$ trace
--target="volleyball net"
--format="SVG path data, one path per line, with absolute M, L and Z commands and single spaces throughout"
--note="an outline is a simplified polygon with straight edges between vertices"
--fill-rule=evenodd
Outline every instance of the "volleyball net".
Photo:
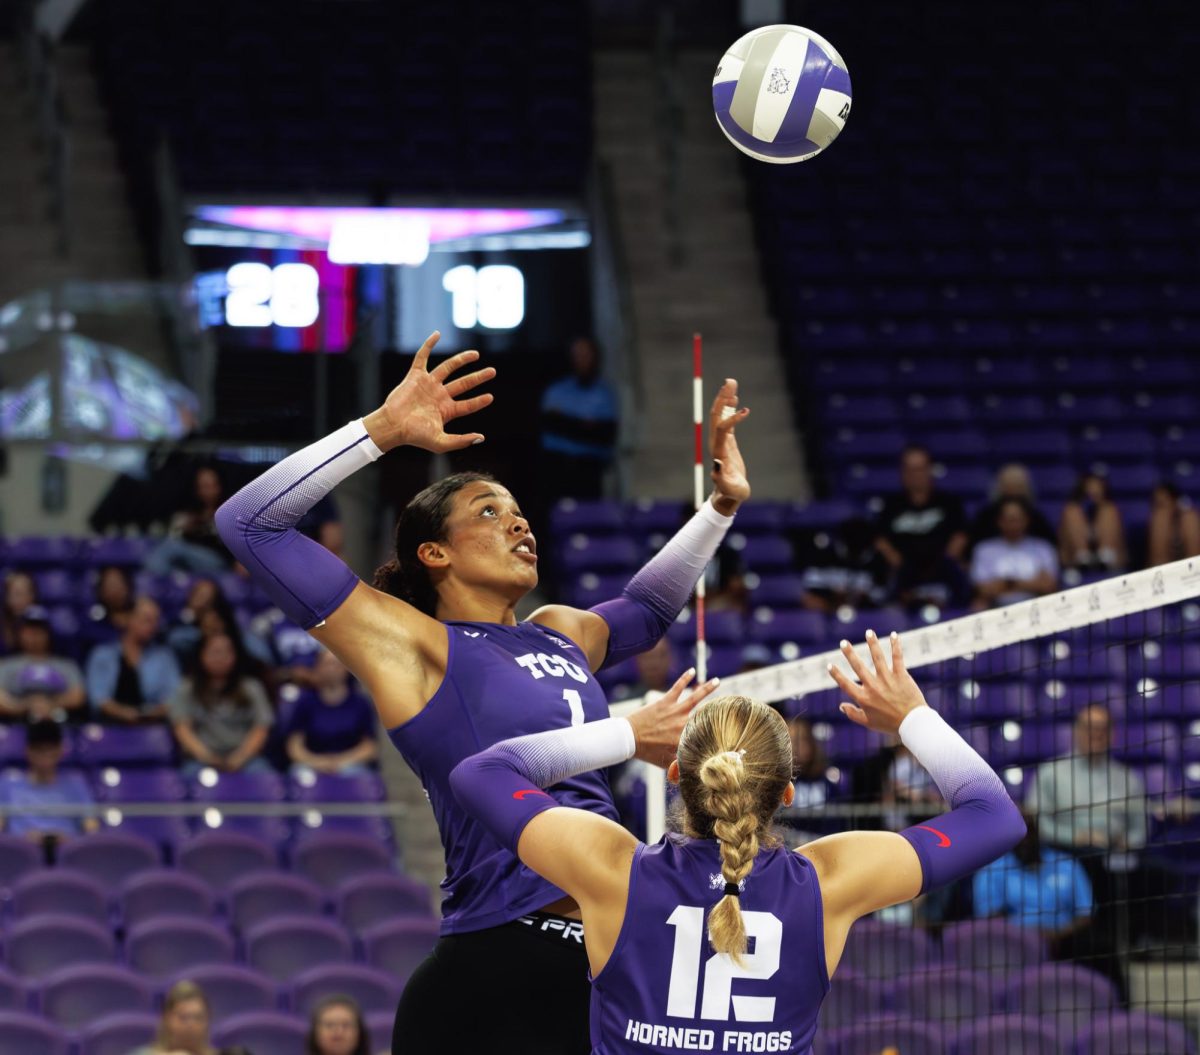
M 822 1018 L 841 1055 L 886 1051 L 1060 1051 L 1064 1042 L 1110 1053 L 1193 1051 L 1200 1012 L 1200 969 L 1196 941 L 1200 844 L 1200 567 L 1200 558 L 1110 578 L 1037 599 L 900 632 L 906 663 L 929 701 L 991 764 L 1026 813 L 1030 834 L 1016 850 L 974 876 L 855 925 Z M 798 766 L 796 805 L 779 816 L 790 845 L 847 829 L 901 829 L 946 809 L 932 780 L 896 740 L 865 730 L 844 718 L 827 666 L 846 661 L 836 649 L 723 679 L 720 692 L 746 695 L 776 705 L 792 721 Z M 668 790 L 659 771 L 646 770 L 647 835 L 656 839 L 664 823 Z M 874 629 L 884 637 L 894 616 L 882 611 Z M 865 642 L 853 642 L 869 664 Z

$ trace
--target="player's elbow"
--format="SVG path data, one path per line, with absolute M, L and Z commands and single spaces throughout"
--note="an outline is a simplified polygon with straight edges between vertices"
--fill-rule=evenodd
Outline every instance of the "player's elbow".
M 997 841 L 1003 841 L 1005 851 L 1015 847 L 1026 835 L 1028 831 L 1027 823 L 1018 806 L 1006 795 L 1003 802 L 999 803 L 998 814 L 996 823 Z
M 219 536 L 226 546 L 232 550 L 239 540 L 239 527 L 238 512 L 235 504 L 236 495 L 223 503 L 219 506 L 214 517 L 216 529 Z

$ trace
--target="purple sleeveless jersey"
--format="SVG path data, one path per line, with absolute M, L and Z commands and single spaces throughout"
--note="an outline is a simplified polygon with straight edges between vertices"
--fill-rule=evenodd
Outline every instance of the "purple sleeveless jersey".
M 559 634 L 527 621 L 512 627 L 491 623 L 451 622 L 447 625 L 449 644 L 446 676 L 435 695 L 418 715 L 388 733 L 392 741 L 421 780 L 435 812 L 446 857 L 442 934 L 466 932 L 504 924 L 564 896 L 563 892 L 525 866 L 458 805 L 449 786 L 449 774 L 460 761 L 502 740 L 609 717 L 605 694 L 590 672 L 582 649 Z M 563 805 L 587 809 L 617 821 L 608 779 L 602 771 L 575 776 L 547 790 Z
M 822 902 L 815 871 L 808 860 L 783 848 L 761 851 L 742 888 L 741 905 L 750 945 L 742 967 L 712 952 L 707 940 L 707 914 L 720 898 L 724 885 L 717 842 L 668 835 L 655 846 L 639 845 L 633 861 L 626 913 L 612 956 L 593 984 L 591 999 L 591 1035 L 594 1055 L 654 1052 L 782 1052 L 808 1055 L 815 1034 L 819 1008 L 829 988 L 824 951 Z

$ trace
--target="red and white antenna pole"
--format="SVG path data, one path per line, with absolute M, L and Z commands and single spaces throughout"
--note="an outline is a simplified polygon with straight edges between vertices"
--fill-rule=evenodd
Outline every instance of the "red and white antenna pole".
M 694 434 L 694 503 L 697 513 L 705 500 L 704 443 L 703 425 L 704 421 L 702 363 L 702 338 L 700 333 L 693 333 L 693 412 Z M 696 585 L 695 598 L 696 652 L 696 683 L 700 684 L 707 680 L 707 665 L 705 623 L 705 606 L 706 588 L 705 575 L 702 574 Z

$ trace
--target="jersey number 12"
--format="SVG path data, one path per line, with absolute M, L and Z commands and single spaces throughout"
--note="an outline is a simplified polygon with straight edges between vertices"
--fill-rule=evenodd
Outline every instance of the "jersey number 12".
M 782 922 L 773 913 L 743 910 L 742 915 L 748 939 L 754 939 L 753 951 L 742 956 L 744 966 L 739 967 L 728 954 L 712 954 L 703 966 L 704 980 L 699 1018 L 729 1021 L 731 1002 L 734 1020 L 751 1022 L 772 1022 L 774 1016 L 776 998 L 731 995 L 733 979 L 770 979 L 779 968 L 782 939 Z M 681 905 L 676 908 L 666 922 L 676 929 L 667 1007 L 668 1016 L 695 1019 L 705 934 L 703 907 Z

